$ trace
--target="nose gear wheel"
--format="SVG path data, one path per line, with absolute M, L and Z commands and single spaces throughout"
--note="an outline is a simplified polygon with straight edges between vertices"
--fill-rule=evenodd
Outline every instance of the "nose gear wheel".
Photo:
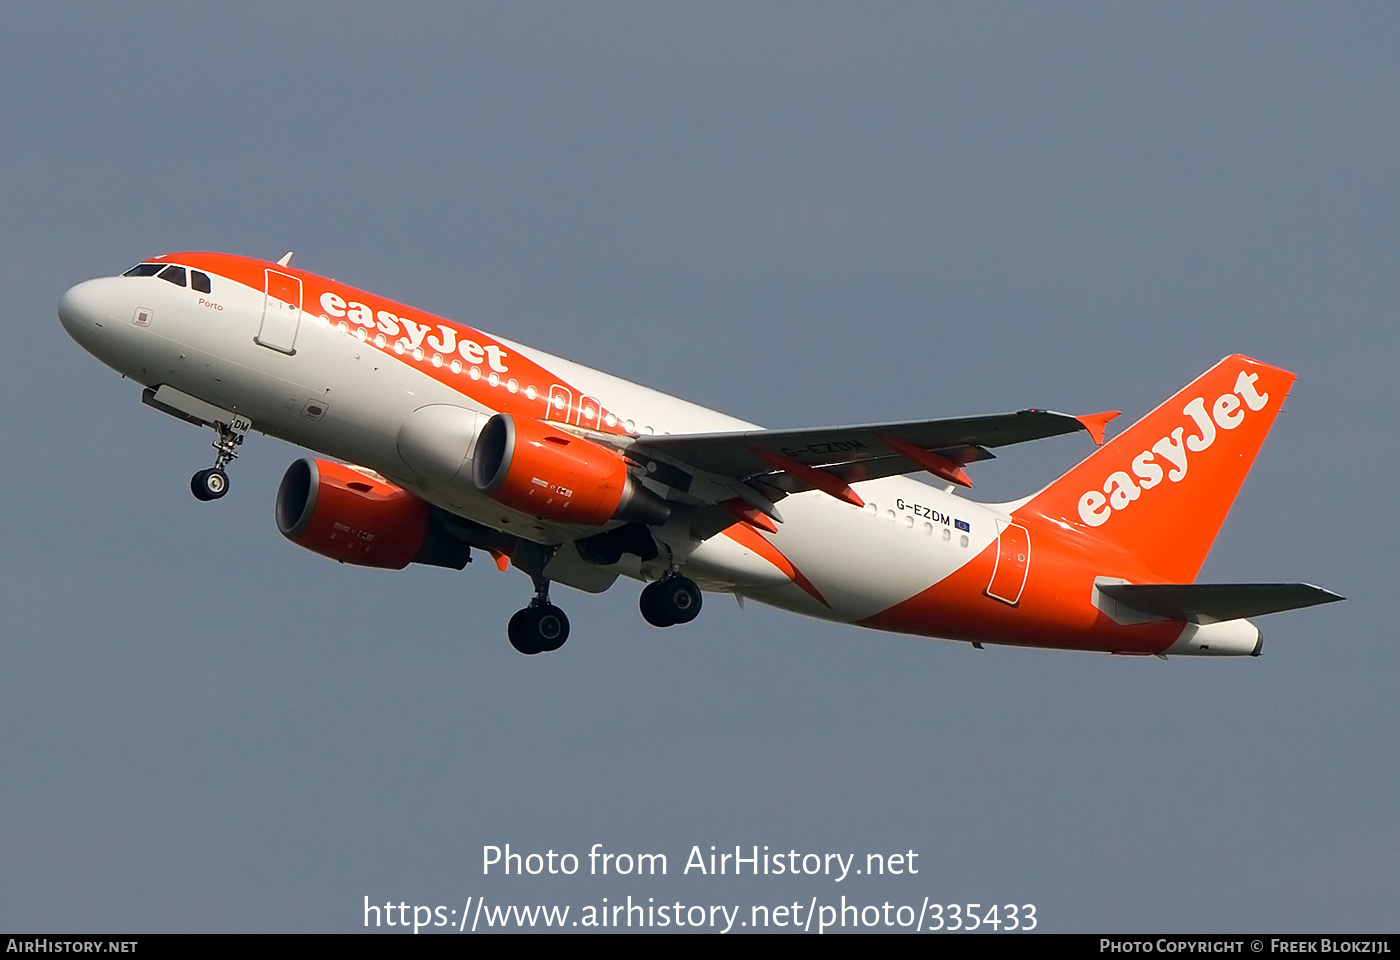
M 216 438 L 213 444 L 216 454 L 214 467 L 194 473 L 190 484 L 192 494 L 201 501 L 209 501 L 222 498 L 228 491 L 229 479 L 225 468 L 238 456 L 238 448 L 243 442 L 246 430 L 243 424 L 232 426 L 221 423 L 215 423 Z
M 191 491 L 196 498 L 202 501 L 209 501 L 221 498 L 227 493 L 229 483 L 227 475 L 222 469 L 211 468 L 195 473 L 191 480 Z

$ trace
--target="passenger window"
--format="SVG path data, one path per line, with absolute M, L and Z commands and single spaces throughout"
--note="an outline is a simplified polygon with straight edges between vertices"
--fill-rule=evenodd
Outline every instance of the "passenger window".
M 123 274 L 123 276 L 130 277 L 146 277 L 153 276 L 161 270 L 163 265 L 156 263 L 143 263 L 135 266 Z
M 195 290 L 202 293 L 211 293 L 211 285 L 209 276 L 203 272 L 191 270 L 191 287 Z
M 159 275 L 160 278 L 179 286 L 184 287 L 186 284 L 185 268 L 171 265 L 165 268 Z

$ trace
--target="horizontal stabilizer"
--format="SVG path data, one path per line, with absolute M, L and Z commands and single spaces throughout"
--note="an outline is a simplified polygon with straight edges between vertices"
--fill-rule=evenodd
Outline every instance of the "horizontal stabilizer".
M 1320 587 L 1302 583 L 1202 584 L 1100 584 L 1097 590 L 1120 603 L 1145 613 L 1176 620 L 1201 624 L 1254 617 L 1346 599 Z

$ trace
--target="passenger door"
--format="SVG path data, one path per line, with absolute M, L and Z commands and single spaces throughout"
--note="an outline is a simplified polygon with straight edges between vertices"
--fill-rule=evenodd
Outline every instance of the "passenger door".
M 998 551 L 991 579 L 985 591 L 988 596 L 1014 606 L 1018 604 L 1027 578 L 1030 555 L 1030 542 L 1028 529 L 1016 523 L 1002 524 L 999 520 L 997 525 L 1001 528 L 998 540 Z
M 259 345 L 290 355 L 294 354 L 302 304 L 302 285 L 299 278 L 268 268 L 265 272 L 265 299 L 261 326 L 255 340 Z

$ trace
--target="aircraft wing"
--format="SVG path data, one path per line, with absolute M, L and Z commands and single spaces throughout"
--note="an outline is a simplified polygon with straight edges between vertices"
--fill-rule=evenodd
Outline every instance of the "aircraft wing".
M 1101 443 L 1103 426 L 1116 413 L 1077 417 L 1044 410 L 1029 410 L 985 416 L 832 427 L 639 437 L 629 448 L 627 456 L 636 460 L 651 453 L 710 473 L 742 481 L 758 479 L 765 485 L 789 494 L 817 488 L 849 500 L 832 491 L 856 481 L 928 470 L 948 482 L 971 485 L 961 468 L 971 462 L 992 458 L 991 448 L 1087 430 Z
M 1247 583 L 1237 584 L 1099 584 L 1098 591 L 1122 603 L 1146 613 L 1186 622 L 1205 623 L 1253 617 L 1342 600 L 1340 596 L 1317 586 L 1301 583 Z

